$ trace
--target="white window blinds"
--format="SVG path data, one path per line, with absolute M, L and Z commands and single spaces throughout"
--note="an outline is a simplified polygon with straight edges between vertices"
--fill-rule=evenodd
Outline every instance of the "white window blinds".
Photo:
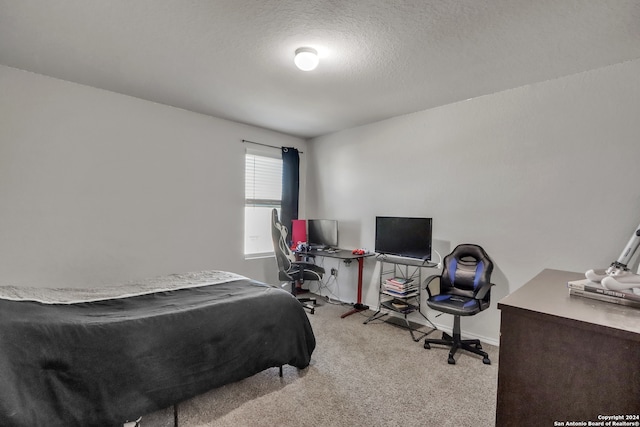
M 280 152 L 253 151 L 248 149 L 245 156 L 245 240 L 244 251 L 245 255 L 256 256 L 273 253 L 273 245 L 271 235 L 271 213 L 273 208 L 280 210 L 282 190 L 282 161 Z
M 265 206 L 280 207 L 282 190 L 282 159 L 263 155 L 265 154 L 254 154 L 247 152 L 246 156 L 245 171 L 245 197 L 247 206 Z

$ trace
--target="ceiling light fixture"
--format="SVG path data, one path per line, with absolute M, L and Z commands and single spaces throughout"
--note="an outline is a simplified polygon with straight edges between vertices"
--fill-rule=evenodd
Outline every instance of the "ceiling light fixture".
M 316 68 L 319 62 L 318 54 L 316 50 L 312 48 L 306 47 L 303 47 L 296 49 L 295 54 L 294 61 L 297 67 L 301 70 L 306 71 L 310 71 Z

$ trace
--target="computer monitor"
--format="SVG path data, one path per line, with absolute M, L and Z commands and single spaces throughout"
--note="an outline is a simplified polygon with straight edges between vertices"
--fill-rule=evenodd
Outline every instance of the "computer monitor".
M 431 260 L 432 234 L 432 218 L 384 217 L 378 216 L 376 219 L 375 252 L 382 254 L 394 255 L 400 257 L 415 258 L 423 260 Z
M 313 248 L 338 248 L 338 221 L 334 220 L 318 219 L 309 219 L 307 222 L 307 237 L 309 246 Z

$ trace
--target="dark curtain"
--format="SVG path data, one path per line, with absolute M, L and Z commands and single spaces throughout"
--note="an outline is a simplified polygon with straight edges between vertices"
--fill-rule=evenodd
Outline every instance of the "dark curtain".
M 299 153 L 297 149 L 289 147 L 282 147 L 283 172 L 282 175 L 282 195 L 281 218 L 281 223 L 286 226 L 289 231 L 287 236 L 288 244 L 291 245 L 291 241 L 292 219 L 298 219 L 299 187 Z

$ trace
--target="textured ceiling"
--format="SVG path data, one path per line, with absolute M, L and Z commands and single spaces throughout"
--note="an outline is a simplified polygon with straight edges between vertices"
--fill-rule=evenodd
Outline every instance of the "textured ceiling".
M 629 60 L 640 58 L 640 0 L 208 0 L 0 0 L 0 64 L 240 122 L 308 138 L 379 120 Z M 297 70 L 293 64 L 293 52 L 300 46 L 315 47 L 322 57 L 319 67 L 310 73 Z

